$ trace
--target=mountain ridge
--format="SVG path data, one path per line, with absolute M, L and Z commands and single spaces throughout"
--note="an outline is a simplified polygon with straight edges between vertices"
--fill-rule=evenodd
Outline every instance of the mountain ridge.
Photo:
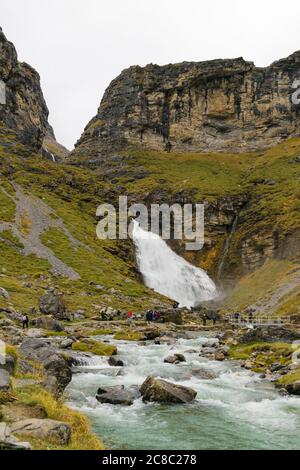
M 150 150 L 173 150 L 179 152 L 248 152 L 264 150 L 289 137 L 298 136 L 300 131 L 300 109 L 291 102 L 294 81 L 300 77 L 300 50 L 285 58 L 274 62 L 269 67 L 255 67 L 253 62 L 246 61 L 242 58 L 232 59 L 221 59 L 199 62 L 185 62 L 161 66 L 150 64 L 144 67 L 132 66 L 122 71 L 120 75 L 111 82 L 104 94 L 96 115 L 87 125 L 69 158 L 82 162 L 128 148 L 146 148 Z

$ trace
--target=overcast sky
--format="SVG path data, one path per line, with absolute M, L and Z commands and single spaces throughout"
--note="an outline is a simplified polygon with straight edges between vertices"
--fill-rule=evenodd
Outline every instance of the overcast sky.
M 199 61 L 208 59 L 241 57 L 253 61 L 259 66 L 265 66 L 300 49 L 300 0 L 100 0 L 0 0 L 0 23 L 8 39 L 15 43 L 20 59 L 29 63 L 40 73 L 43 91 L 50 111 L 50 121 L 54 128 L 57 139 L 70 149 L 80 136 L 86 124 L 95 115 L 106 86 L 124 69 L 131 65 L 152 63 L 163 64 L 184 61 Z

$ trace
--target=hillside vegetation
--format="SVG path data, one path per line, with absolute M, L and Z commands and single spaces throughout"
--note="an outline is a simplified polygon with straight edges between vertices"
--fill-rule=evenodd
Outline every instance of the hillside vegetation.
M 232 238 L 226 259 L 225 275 L 234 271 L 234 278 L 240 280 L 228 301 L 228 308 L 244 307 L 255 300 L 267 297 L 277 288 L 295 278 L 298 268 L 299 247 L 296 240 L 289 241 L 300 227 L 299 174 L 300 139 L 291 139 L 263 153 L 245 154 L 184 154 L 134 150 L 126 152 L 117 158 L 108 158 L 101 167 L 85 167 L 47 161 L 18 143 L 14 133 L 1 127 L 0 162 L 0 202 L 1 286 L 9 291 L 12 304 L 17 308 L 27 309 L 36 306 L 45 286 L 52 285 L 63 291 L 70 311 L 84 307 L 90 316 L 103 307 L 144 310 L 148 305 L 167 301 L 143 285 L 136 269 L 134 251 L 131 242 L 99 241 L 96 236 L 96 207 L 103 202 L 117 203 L 119 194 L 128 194 L 129 201 L 150 202 L 202 202 L 220 212 L 219 201 L 244 197 L 248 201 L 240 209 L 238 227 Z M 22 237 L 30 237 L 33 222 L 26 213 L 18 214 L 15 201 L 16 188 L 20 188 L 27 196 L 41 200 L 44 205 L 42 209 L 53 222 L 48 224 L 40 235 L 41 244 L 52 252 L 56 258 L 78 275 L 77 279 L 70 279 L 56 272 L 49 260 L 34 254 L 27 253 L 14 228 L 17 222 Z M 214 277 L 231 226 L 225 224 L 218 233 L 213 232 L 214 242 L 194 257 L 188 253 L 180 253 L 206 270 Z M 297 283 L 272 305 L 272 314 L 298 313 L 299 297 Z M 264 253 L 257 266 L 247 266 L 247 259 L 243 252 L 245 240 L 250 239 L 256 253 Z M 268 246 L 270 236 L 274 238 L 275 232 L 277 247 Z M 207 237 L 214 227 L 208 219 Z M 1 306 L 7 305 L 7 300 L 0 298 Z

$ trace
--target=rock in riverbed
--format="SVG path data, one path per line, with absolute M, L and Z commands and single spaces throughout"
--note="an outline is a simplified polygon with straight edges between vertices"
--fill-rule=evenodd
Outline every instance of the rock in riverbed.
M 217 378 L 218 377 L 216 374 L 205 369 L 199 368 L 201 369 L 193 369 L 192 372 L 192 376 L 193 376 L 199 379 L 206 380 L 213 380 Z
M 286 389 L 289 394 L 294 395 L 300 395 L 300 381 L 297 381 L 293 383 L 286 386 Z
M 175 364 L 181 363 L 182 362 L 186 362 L 184 355 L 180 354 L 174 354 L 174 355 L 166 357 L 164 360 L 164 363 Z
M 215 356 L 214 356 L 216 361 L 220 361 L 221 362 L 225 360 L 225 356 L 223 352 L 218 352 L 218 350 L 215 354 Z
M 97 393 L 96 398 L 100 403 L 106 403 L 115 405 L 132 406 L 133 402 L 136 397 L 136 394 L 132 393 L 128 390 L 125 390 L 125 388 L 122 384 L 121 386 L 103 387 L 99 388 Z
M 113 367 L 124 367 L 124 365 L 123 361 L 114 356 L 111 356 L 108 361 L 108 364 Z
M 190 388 L 181 386 L 168 382 L 164 380 L 149 376 L 141 386 L 140 391 L 143 397 L 143 401 L 157 402 L 162 403 L 187 403 L 191 402 L 196 398 L 197 392 Z

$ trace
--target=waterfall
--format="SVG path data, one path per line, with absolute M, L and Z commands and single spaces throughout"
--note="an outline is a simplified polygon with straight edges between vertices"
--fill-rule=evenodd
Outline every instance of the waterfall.
M 133 223 L 133 240 L 135 244 L 138 264 L 139 268 L 144 280 L 145 284 L 159 293 L 179 302 L 180 306 L 190 308 L 202 301 L 206 301 L 211 300 L 217 296 L 216 286 L 204 270 L 197 268 L 172 251 L 163 239 L 153 233 L 144 231 L 135 220 Z
M 220 280 L 223 270 L 224 266 L 227 256 L 231 241 L 234 234 L 235 233 L 239 217 L 237 216 L 236 216 L 232 225 L 232 227 L 229 235 L 226 240 L 222 257 L 218 268 L 217 279 Z

